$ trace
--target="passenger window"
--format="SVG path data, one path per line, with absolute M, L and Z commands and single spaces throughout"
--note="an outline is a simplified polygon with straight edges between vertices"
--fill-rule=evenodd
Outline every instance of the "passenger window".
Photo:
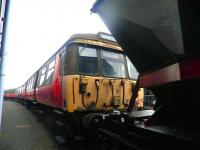
M 40 71 L 38 84 L 40 84 L 37 86 L 41 86 L 44 85 L 45 81 L 45 76 L 46 70 L 46 66 Z
M 51 82 L 53 78 L 54 68 L 53 68 L 49 70 L 47 74 L 46 82 L 47 84 L 51 83 Z
M 32 90 L 34 88 L 35 76 L 34 77 L 32 81 L 32 88 L 31 86 Z
M 30 89 L 32 89 L 33 79 L 32 77 L 30 84 Z
M 54 67 L 55 61 L 54 59 L 49 65 L 49 70 Z
M 40 78 L 39 86 L 43 85 L 45 77 L 45 74 L 43 74 Z
M 30 82 L 29 80 L 28 87 L 28 91 L 30 88 Z
M 51 83 L 53 79 L 54 68 L 55 64 L 55 59 L 54 59 L 44 67 L 40 72 L 40 77 L 38 83 L 39 85 L 37 86 L 41 86 Z M 34 85 L 33 83 L 35 79 L 35 76 L 32 81 L 32 88 Z
M 51 83 L 53 79 L 53 75 L 54 71 L 55 60 L 54 60 L 50 62 L 49 65 L 47 74 L 46 79 L 46 84 L 50 84 Z
M 32 79 L 31 79 L 29 83 L 29 89 L 31 89 Z
M 33 77 L 30 82 L 30 89 L 32 89 L 33 81 Z
M 41 74 L 44 74 L 46 70 L 46 67 L 42 69 Z
M 29 89 L 29 84 L 30 86 L 29 82 L 31 81 L 28 81 L 27 88 L 28 91 Z

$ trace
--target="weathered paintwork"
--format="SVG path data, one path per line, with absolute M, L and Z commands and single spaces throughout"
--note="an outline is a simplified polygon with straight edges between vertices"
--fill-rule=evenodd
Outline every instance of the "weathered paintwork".
M 69 75 L 71 76 L 67 76 L 63 77 L 62 89 L 63 89 L 62 93 L 62 97 L 65 102 L 66 100 L 66 111 L 71 112 L 75 111 L 88 110 L 102 110 L 102 109 L 106 110 L 110 110 L 114 109 L 123 110 L 127 107 L 132 95 L 132 89 L 135 85 L 135 81 L 131 80 L 124 79 L 120 79 L 101 77 L 87 76 L 73 75 Z M 139 92 L 138 99 L 136 102 L 136 107 L 143 107 L 143 90 L 142 88 Z M 85 80 L 86 88 L 84 95 L 80 92 L 80 88 L 81 80 Z M 119 102 L 115 107 L 113 103 L 113 98 L 121 100 Z M 99 83 L 98 88 L 95 82 L 97 79 Z M 124 83 L 124 85 L 121 84 L 122 80 Z M 123 92 L 123 85 L 125 90 Z M 142 100 L 142 102 L 138 103 L 138 102 Z M 113 92 L 112 89 L 112 85 L 113 87 Z M 98 91 L 98 95 L 97 97 L 97 93 Z M 85 103 L 85 107 L 84 105 L 83 103 Z M 124 95 L 124 100 L 123 98 Z
M 94 111 L 111 110 L 115 109 L 120 110 L 125 110 L 128 105 L 131 98 L 132 93 L 136 80 L 131 80 L 127 73 L 126 78 L 112 78 L 100 76 L 94 76 L 80 75 L 76 69 L 78 60 L 77 53 L 77 45 L 86 44 L 92 46 L 97 46 L 100 48 L 109 48 L 117 52 L 123 53 L 123 51 L 119 45 L 115 42 L 108 42 L 100 40 L 93 34 L 82 34 L 73 36 L 43 65 L 29 78 L 23 86 L 18 88 L 18 98 L 22 98 L 31 101 L 35 101 L 41 104 L 56 108 L 67 112 L 82 111 Z M 52 61 L 55 61 L 53 68 L 53 72 L 51 81 L 47 83 L 40 83 L 41 77 L 43 74 L 46 80 L 48 74 L 49 66 Z M 66 52 L 66 66 L 67 74 L 63 75 L 61 67 L 62 54 Z M 136 101 L 136 107 L 143 107 L 143 88 L 139 92 L 138 97 Z M 46 67 L 44 75 L 42 72 L 42 71 Z

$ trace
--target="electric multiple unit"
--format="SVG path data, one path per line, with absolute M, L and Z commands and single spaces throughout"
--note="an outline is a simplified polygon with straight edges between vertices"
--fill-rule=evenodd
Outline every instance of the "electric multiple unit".
M 138 74 L 136 70 L 126 54 L 123 51 L 111 35 L 103 33 L 96 34 L 77 34 L 72 36 L 63 46 L 26 81 L 22 86 L 17 89 L 18 98 L 24 99 L 30 102 L 34 101 L 38 103 L 68 112 L 81 111 L 90 111 L 92 110 L 97 111 L 124 110 L 126 109 L 131 98 L 133 88 L 134 88 Z M 136 104 L 137 104 L 136 108 L 141 108 L 143 105 L 143 88 L 138 93 Z
M 16 99 L 16 89 L 8 89 L 10 90 L 5 90 L 4 93 L 4 99 Z

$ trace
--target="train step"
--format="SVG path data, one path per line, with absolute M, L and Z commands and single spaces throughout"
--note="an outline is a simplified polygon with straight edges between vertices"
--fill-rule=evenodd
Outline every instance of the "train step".
M 65 127 L 65 124 L 62 122 L 58 120 L 57 119 L 56 124 L 57 126 L 61 127 Z
M 35 101 L 33 101 L 32 104 L 36 105 L 39 104 Z
M 52 110 L 57 114 L 62 115 L 64 113 L 62 111 L 56 110 Z
M 55 136 L 56 140 L 60 143 L 58 144 L 65 144 L 66 142 L 66 141 L 63 137 L 58 135 L 59 136 Z

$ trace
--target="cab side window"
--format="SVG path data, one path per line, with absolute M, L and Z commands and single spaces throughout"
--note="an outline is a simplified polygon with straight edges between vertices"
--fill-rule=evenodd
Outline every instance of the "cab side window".
M 65 51 L 61 53 L 60 56 L 61 63 L 60 68 L 60 74 L 61 76 L 65 75 L 65 71 L 66 67 L 65 69 L 66 65 L 66 52 Z

